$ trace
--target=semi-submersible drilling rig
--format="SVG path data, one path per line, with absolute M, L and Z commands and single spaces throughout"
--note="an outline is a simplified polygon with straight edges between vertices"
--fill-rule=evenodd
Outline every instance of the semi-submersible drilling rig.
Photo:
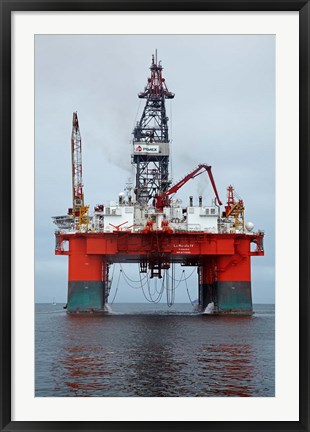
M 244 202 L 240 199 L 236 199 L 233 186 L 227 187 L 227 201 L 223 211 L 210 166 L 202 163 L 180 181 L 172 186 L 169 177 L 169 151 L 168 118 L 166 113 L 165 100 L 174 98 L 174 94 L 168 90 L 162 74 L 163 69 L 156 55 L 152 57 L 151 72 L 144 90 L 137 96 L 146 101 L 140 121 L 134 127 L 132 146 L 132 163 L 136 169 L 135 185 L 127 185 L 125 192 L 119 194 L 118 200 L 107 205 L 97 204 L 91 215 L 84 201 L 82 174 L 82 157 L 81 138 L 77 113 L 73 113 L 72 140 L 72 179 L 73 205 L 65 216 L 53 217 L 56 226 L 56 255 L 68 255 L 69 271 L 67 313 L 103 313 L 109 294 L 109 267 L 116 263 L 138 263 L 140 273 L 147 273 L 149 278 L 164 278 L 169 269 L 173 270 L 174 264 L 197 267 L 199 304 L 202 311 L 210 304 L 214 313 L 252 314 L 251 273 L 251 256 L 263 256 L 263 231 L 253 232 L 253 223 L 244 223 Z M 189 197 L 189 205 L 183 208 L 179 200 L 172 197 L 186 182 L 205 172 L 208 174 L 215 195 L 209 206 L 204 204 L 201 195 L 196 206 L 193 202 L 193 197 Z

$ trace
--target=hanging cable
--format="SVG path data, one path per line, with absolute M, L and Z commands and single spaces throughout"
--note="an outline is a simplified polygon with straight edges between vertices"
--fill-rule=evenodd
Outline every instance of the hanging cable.
M 141 285 L 142 291 L 144 297 L 148 302 L 152 303 L 152 299 L 148 299 L 144 291 L 144 287 L 142 283 L 142 279 L 141 281 Z M 141 273 L 139 273 L 140 277 L 141 280 Z
M 182 274 L 181 279 L 175 279 L 175 281 L 180 283 L 182 281 L 188 280 L 194 273 L 196 269 L 197 268 L 194 268 L 190 275 L 185 278 L 182 279 L 183 275 L 185 272 L 185 270 L 183 270 Z M 170 277 L 172 277 L 169 274 L 167 275 Z
M 134 280 L 129 277 L 126 273 L 121 264 L 120 267 L 122 269 L 124 277 L 129 281 L 133 283 L 135 283 L 139 284 L 139 287 L 136 288 L 140 288 L 141 278 L 141 276 L 139 280 Z M 143 280 L 147 278 L 148 277 L 147 273 L 142 279 Z M 139 274 L 141 275 L 140 271 Z
M 169 276 L 172 280 L 172 284 L 175 286 L 173 286 L 171 296 L 173 296 L 173 301 L 174 303 L 175 293 L 176 289 L 178 288 L 181 283 L 181 282 L 185 282 L 187 293 L 188 296 L 191 304 L 194 306 L 194 304 L 192 300 L 191 299 L 188 288 L 187 280 L 192 276 L 195 271 L 195 268 L 194 268 L 190 275 L 186 277 L 185 275 L 185 271 L 184 268 L 180 279 L 176 279 L 174 276 L 174 270 L 171 277 L 168 272 L 168 278 Z M 175 283 L 175 282 L 178 282 L 176 286 Z M 172 299 L 168 302 L 171 303 Z
M 160 299 L 161 300 L 164 290 L 165 287 L 164 282 L 164 278 L 163 281 L 162 280 L 160 291 L 159 290 L 158 295 L 156 299 L 154 300 L 153 298 L 153 303 L 159 303 Z M 156 283 L 157 285 L 157 281 L 156 279 Z
M 111 302 L 110 301 L 111 306 L 114 302 L 118 291 L 120 280 L 121 275 L 122 271 L 120 268 L 120 270 L 118 280 L 118 281 L 114 295 L 114 296 Z
M 159 303 L 160 299 L 161 300 L 164 289 L 163 283 L 161 289 L 156 298 L 156 299 L 153 298 L 153 294 L 151 292 L 150 288 L 150 284 L 149 277 L 147 281 L 148 289 L 148 293 L 150 298 L 149 302 L 151 302 L 155 304 Z
M 150 279 L 149 277 L 147 281 L 148 293 L 150 298 L 153 302 L 153 295 L 155 295 L 156 291 L 156 289 L 153 290 L 153 293 L 151 292 L 151 288 Z M 157 279 L 155 277 L 155 283 L 156 282 Z M 154 282 L 154 286 L 155 284 Z
M 130 283 L 129 280 L 125 274 L 124 271 L 122 273 L 125 283 L 130 287 L 134 289 L 141 289 L 141 284 L 140 282 L 139 286 L 135 286 Z M 144 279 L 140 280 L 143 282 L 143 281 L 145 278 L 144 276 Z M 144 286 L 146 283 L 147 282 L 144 282 Z
M 163 281 L 161 281 L 159 290 L 158 287 L 158 280 L 156 277 L 154 282 L 155 288 L 155 292 L 158 294 L 162 295 L 164 287 L 163 286 Z
M 166 284 L 166 288 L 167 306 L 171 308 L 174 303 L 175 295 L 175 290 L 174 271 L 174 264 L 173 262 L 171 267 L 172 275 L 170 283 L 171 281 L 171 288 L 169 282 L 169 278 L 167 277 Z M 168 270 L 165 271 L 168 272 Z
M 135 281 L 127 276 L 125 272 L 121 265 L 121 269 L 120 273 L 123 277 L 123 278 L 127 285 L 134 289 L 142 289 L 142 292 L 145 299 L 150 303 L 157 303 L 161 300 L 164 289 L 163 284 L 162 285 L 160 291 L 158 292 L 155 288 L 153 293 L 152 294 L 149 277 L 149 273 L 148 273 L 142 278 L 141 279 L 141 274 L 139 271 L 139 276 L 140 280 L 139 281 Z M 129 282 L 139 282 L 139 286 L 134 286 Z M 158 294 L 154 300 L 153 296 L 155 295 L 155 291 Z M 148 296 L 146 293 L 145 289 L 147 286 Z
M 176 290 L 182 282 L 185 282 L 187 294 L 192 305 L 194 305 L 189 292 L 187 281 L 194 273 L 195 269 L 191 272 L 189 276 L 185 276 L 185 272 L 184 268 L 180 279 L 176 279 L 175 274 L 175 263 L 172 263 L 171 268 L 171 276 L 168 270 L 164 271 L 162 280 L 159 290 L 158 287 L 158 282 L 156 278 L 151 287 L 150 272 L 146 273 L 145 276 L 141 277 L 141 272 L 139 272 L 139 281 L 133 279 L 128 276 L 121 265 L 116 289 L 112 300 L 110 304 L 114 303 L 119 287 L 121 275 L 122 276 L 127 285 L 134 289 L 142 289 L 143 296 L 147 302 L 155 304 L 159 303 L 162 298 L 164 292 L 166 289 L 166 301 L 168 307 L 172 307 L 175 301 L 175 294 Z M 115 267 L 114 265 L 111 280 L 111 289 L 114 278 Z M 132 285 L 132 283 L 139 283 L 139 286 Z
M 187 281 L 188 280 L 184 279 L 185 281 L 186 289 L 188 297 L 192 306 L 195 306 L 195 304 L 192 300 L 190 296 L 189 290 L 188 287 Z
M 115 265 L 113 265 L 112 276 L 110 280 L 108 277 L 108 288 L 106 296 L 106 300 L 108 298 L 110 293 L 113 281 L 114 273 L 115 269 Z

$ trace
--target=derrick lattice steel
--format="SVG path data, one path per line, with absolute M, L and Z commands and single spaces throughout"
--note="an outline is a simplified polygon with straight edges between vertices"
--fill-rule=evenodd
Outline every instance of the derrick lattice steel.
M 155 195 L 166 192 L 170 186 L 169 177 L 169 147 L 168 124 L 168 118 L 166 113 L 165 100 L 174 98 L 174 94 L 169 91 L 162 75 L 163 68 L 160 61 L 157 63 L 157 52 L 152 58 L 152 63 L 150 68 L 151 74 L 143 92 L 139 93 L 138 97 L 142 99 L 146 99 L 146 103 L 141 118 L 137 123 L 133 133 L 133 163 L 136 167 L 136 183 L 135 187 L 136 201 L 142 205 L 147 205 L 151 199 L 154 199 Z

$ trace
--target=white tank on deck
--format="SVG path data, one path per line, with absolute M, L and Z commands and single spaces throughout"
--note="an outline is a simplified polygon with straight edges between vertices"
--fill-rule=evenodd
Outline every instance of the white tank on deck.
M 247 222 L 245 226 L 247 230 L 247 231 L 251 232 L 254 228 L 254 224 L 251 222 Z

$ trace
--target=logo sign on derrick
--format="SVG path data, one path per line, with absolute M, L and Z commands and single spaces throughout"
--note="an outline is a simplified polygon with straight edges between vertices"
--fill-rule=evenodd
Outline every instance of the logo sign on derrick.
M 159 153 L 159 146 L 157 145 L 149 145 L 141 144 L 138 144 L 134 145 L 134 152 L 135 154 L 144 153 L 151 154 L 155 154 Z

